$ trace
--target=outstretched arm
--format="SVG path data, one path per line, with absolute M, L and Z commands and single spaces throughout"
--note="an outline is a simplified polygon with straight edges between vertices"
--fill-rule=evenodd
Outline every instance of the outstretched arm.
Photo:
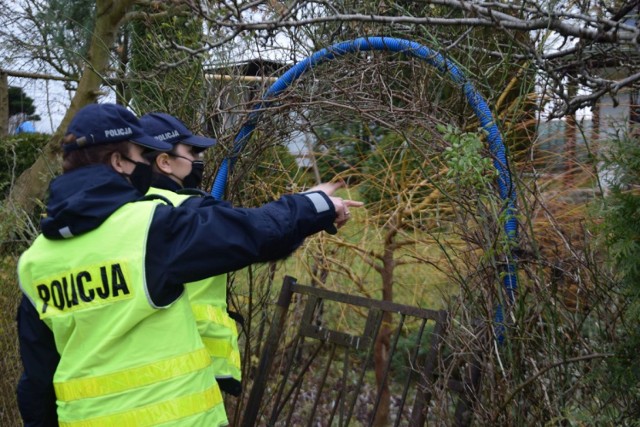
M 323 191 L 315 191 L 302 194 L 286 195 L 276 201 L 251 209 L 235 208 L 228 203 L 217 201 L 210 197 L 190 199 L 178 208 L 158 206 L 149 231 L 145 264 L 150 297 L 157 306 L 165 306 L 176 300 L 184 290 L 182 284 L 237 270 L 254 263 L 280 259 L 289 255 L 309 236 L 321 231 L 342 226 L 348 219 L 348 206 L 357 206 L 361 203 L 327 196 Z

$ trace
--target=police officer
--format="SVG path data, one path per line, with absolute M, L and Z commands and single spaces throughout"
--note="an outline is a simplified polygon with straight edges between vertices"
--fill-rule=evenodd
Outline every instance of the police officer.
M 348 209 L 361 203 L 333 197 L 324 190 L 288 195 L 256 209 L 241 209 L 205 197 L 176 207 L 143 197 L 151 183 L 151 167 L 144 154 L 152 150 L 169 151 L 172 145 L 146 135 L 134 114 L 116 104 L 93 104 L 80 109 L 71 122 L 63 143 L 63 174 L 50 183 L 47 216 L 41 222 L 41 234 L 19 259 L 18 278 L 24 296 L 18 310 L 18 334 L 24 371 L 18 385 L 18 403 L 25 426 L 106 426 L 119 425 L 208 426 L 225 425 L 227 421 L 209 355 L 202 343 L 183 284 L 243 268 L 252 263 L 278 259 L 289 255 L 308 235 L 342 226 L 348 219 Z
M 171 115 L 164 113 L 150 113 L 140 117 L 140 123 L 147 134 L 171 144 L 173 148 L 167 152 L 158 153 L 152 160 L 153 176 L 152 186 L 148 193 L 161 195 L 169 199 L 175 206 L 179 206 L 191 197 L 204 194 L 195 189 L 201 185 L 204 167 L 202 157 L 204 150 L 216 144 L 216 140 L 193 134 L 182 121 Z M 241 390 L 241 359 L 238 344 L 238 334 L 235 319 L 242 320 L 241 315 L 234 313 L 229 313 L 227 309 L 227 275 L 219 275 L 198 282 L 185 285 L 202 340 L 211 357 L 216 379 L 222 391 L 239 397 Z

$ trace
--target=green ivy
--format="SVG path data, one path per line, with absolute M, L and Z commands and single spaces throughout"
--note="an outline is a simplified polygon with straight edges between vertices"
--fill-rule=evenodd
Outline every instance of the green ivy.
M 446 148 L 443 155 L 448 170 L 445 175 L 449 182 L 460 187 L 473 188 L 477 190 L 481 193 L 486 193 L 487 190 L 497 177 L 497 172 L 490 158 L 484 154 L 485 145 L 481 138 L 481 134 L 477 133 L 464 132 L 450 125 L 438 125 L 437 130 L 443 135 L 443 139 L 451 144 Z

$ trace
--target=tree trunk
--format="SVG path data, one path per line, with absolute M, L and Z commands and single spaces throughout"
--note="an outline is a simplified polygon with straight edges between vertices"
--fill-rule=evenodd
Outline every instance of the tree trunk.
M 61 171 L 61 142 L 67 127 L 72 118 L 78 110 L 88 104 L 95 102 L 100 94 L 99 89 L 106 71 L 109 64 L 109 49 L 113 44 L 121 22 L 130 8 L 134 4 L 133 0 L 114 1 L 110 0 L 96 0 L 96 22 L 84 71 L 79 81 L 77 90 L 66 113 L 59 126 L 35 163 L 18 177 L 7 199 L 6 206 L 17 211 L 19 215 L 32 213 L 39 201 L 43 200 L 50 180 Z M 18 225 L 16 224 L 2 230 L 13 230 Z M 1 235 L 0 241 L 6 240 L 7 236 Z
M 9 104 L 8 89 L 8 77 L 6 73 L 0 70 L 0 138 L 5 137 L 8 133 Z
M 384 378 L 385 371 L 389 361 L 389 357 L 391 329 L 391 322 L 392 320 L 390 312 L 384 312 L 382 319 L 382 324 L 374 346 L 374 365 L 376 380 L 376 384 L 380 394 L 380 403 L 376 412 L 373 427 L 382 427 L 388 425 L 389 421 L 390 407 L 390 397 L 389 380 Z M 382 268 L 380 272 L 382 279 L 382 301 L 393 301 L 393 278 L 395 265 L 394 258 L 394 238 L 397 233 L 397 228 L 392 225 L 392 228 L 386 236 L 385 241 L 384 253 L 382 257 Z

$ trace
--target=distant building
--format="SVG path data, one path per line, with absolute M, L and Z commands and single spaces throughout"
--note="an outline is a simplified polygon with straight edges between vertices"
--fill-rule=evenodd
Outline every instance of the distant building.
M 537 162 L 543 162 L 554 173 L 562 173 L 567 184 L 572 184 L 582 171 L 585 175 L 593 174 L 593 162 L 598 154 L 607 149 L 607 142 L 629 131 L 640 136 L 640 91 L 632 87 L 620 89 L 616 94 L 607 93 L 599 98 L 591 108 L 580 114 L 566 116 L 561 120 L 540 123 L 534 156 Z M 590 47 L 584 47 L 582 51 L 583 57 L 589 60 L 574 61 L 574 66 L 563 71 L 567 74 L 578 77 L 587 69 L 598 78 L 610 81 L 619 81 L 628 77 L 630 73 L 627 61 L 638 60 L 639 51 L 633 47 L 619 54 L 626 53 L 627 59 L 620 55 L 612 56 Z M 602 186 L 607 187 L 611 176 L 609 172 L 598 167 L 598 173 Z M 636 20 L 635 15 L 631 15 L 624 23 L 635 24 Z M 579 93 L 579 87 L 568 87 L 568 92 Z M 637 13 L 634 8 L 633 14 Z
M 240 125 L 240 120 L 246 120 L 250 111 L 260 100 L 263 95 L 268 89 L 288 68 L 290 64 L 262 59 L 253 59 L 219 67 L 211 67 L 205 70 L 205 75 L 209 86 L 209 90 L 219 101 L 216 109 L 224 112 L 212 117 L 212 128 L 224 132 Z M 284 142 L 300 167 L 308 168 L 311 164 L 309 149 L 315 139 L 314 135 L 295 131 L 288 134 L 288 140 Z M 229 80 L 236 83 L 232 90 L 227 89 Z M 290 119 L 294 121 L 298 120 L 292 112 Z
M 218 100 L 219 104 L 214 106 L 216 110 L 224 112 L 213 117 L 214 128 L 224 131 L 238 125 L 240 120 L 246 119 L 248 112 L 267 89 L 271 83 L 275 81 L 286 64 L 262 59 L 255 59 L 226 65 L 218 67 L 210 67 L 205 70 L 205 77 L 209 86 L 209 93 L 215 94 L 213 98 Z M 228 85 L 230 81 L 236 83 L 230 91 Z

